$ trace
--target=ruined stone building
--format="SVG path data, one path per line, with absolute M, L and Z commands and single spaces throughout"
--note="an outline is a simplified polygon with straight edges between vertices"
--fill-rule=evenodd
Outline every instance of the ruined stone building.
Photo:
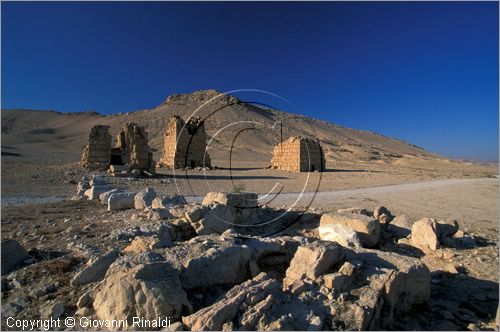
M 152 156 L 148 143 L 148 137 L 146 131 L 141 127 L 134 123 L 125 123 L 118 134 L 116 141 L 117 142 L 116 147 L 112 149 L 110 164 L 115 165 L 127 165 L 132 169 L 149 170 L 154 167 Z
M 96 125 L 91 128 L 88 139 L 88 143 L 84 148 L 81 159 L 81 165 L 90 170 L 105 170 L 109 167 L 111 156 L 111 141 L 112 137 L 109 133 L 109 126 L 101 125 Z
M 211 162 L 210 158 L 206 150 L 206 143 L 207 137 L 203 120 L 199 117 L 190 118 L 187 123 L 183 119 L 178 116 L 173 116 L 168 123 L 164 136 L 164 151 L 162 160 L 160 162 L 160 166 L 171 168 L 200 167 L 211 167 Z
M 109 126 L 99 125 L 93 126 L 90 132 L 87 146 L 84 148 L 81 160 L 81 165 L 86 168 L 92 170 L 107 170 L 110 165 L 121 165 L 126 166 L 130 169 L 151 170 L 154 168 L 154 164 L 148 142 L 147 134 L 143 128 L 134 123 L 126 123 L 120 130 L 116 140 L 116 146 L 112 148 L 111 136 L 109 133 Z
M 288 171 L 297 172 L 322 171 L 325 170 L 325 161 L 323 149 L 318 141 L 313 139 L 300 137 L 291 137 L 275 146 L 271 163 L 271 167 L 277 169 Z

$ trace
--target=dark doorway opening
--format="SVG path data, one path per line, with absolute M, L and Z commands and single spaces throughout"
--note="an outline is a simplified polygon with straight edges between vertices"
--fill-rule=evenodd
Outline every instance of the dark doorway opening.
M 110 164 L 113 165 L 124 165 L 122 157 L 122 150 L 118 148 L 113 148 L 111 152 L 111 159 Z
M 195 166 L 196 164 L 194 160 L 191 160 L 190 163 L 191 168 L 195 168 Z
M 313 163 L 311 166 L 311 170 L 309 171 L 314 172 L 315 170 L 315 166 Z

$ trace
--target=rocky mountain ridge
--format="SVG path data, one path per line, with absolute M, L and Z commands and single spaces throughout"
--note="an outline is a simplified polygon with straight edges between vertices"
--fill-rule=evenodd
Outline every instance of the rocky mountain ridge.
M 155 152 L 154 158 L 159 160 L 162 149 L 164 131 L 170 116 L 177 115 L 186 118 L 195 113 L 205 119 L 208 136 L 214 138 L 208 152 L 223 163 L 236 133 L 246 128 L 254 128 L 240 135 L 234 143 L 233 151 L 240 161 L 256 161 L 264 166 L 270 159 L 273 147 L 282 139 L 297 135 L 315 137 L 319 139 L 324 147 L 327 164 L 339 161 L 392 164 L 394 163 L 405 164 L 411 161 L 424 162 L 428 160 L 447 162 L 444 158 L 409 143 L 372 132 L 342 127 L 326 121 L 315 119 L 302 115 L 287 113 L 245 103 L 233 96 L 220 94 L 214 90 L 204 90 L 186 94 L 173 94 L 155 108 L 104 116 L 93 112 L 65 113 L 50 111 L 18 110 L 2 110 L 2 150 L 14 149 L 26 157 L 43 150 L 45 155 L 55 152 L 64 153 L 69 159 L 77 160 L 85 144 L 90 128 L 97 124 L 110 125 L 113 137 L 125 122 L 134 122 L 145 127 L 149 135 L 150 145 Z M 283 123 L 283 131 L 281 135 L 277 122 Z

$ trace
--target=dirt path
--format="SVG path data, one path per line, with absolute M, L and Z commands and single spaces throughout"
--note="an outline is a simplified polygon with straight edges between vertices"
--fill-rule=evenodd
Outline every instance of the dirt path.
M 495 221 L 498 221 L 499 180 L 490 178 L 484 179 L 444 179 L 403 184 L 390 185 L 331 191 L 324 191 L 316 193 L 306 192 L 300 197 L 300 193 L 286 193 L 278 195 L 273 202 L 274 205 L 289 205 L 299 198 L 301 203 L 308 203 L 312 201 L 311 207 L 320 207 L 327 210 L 360 204 L 369 207 L 374 207 L 379 204 L 390 205 L 397 211 L 408 214 L 414 213 L 436 213 L 443 217 L 457 217 L 453 215 L 461 211 L 473 214 L 474 218 L 491 218 Z

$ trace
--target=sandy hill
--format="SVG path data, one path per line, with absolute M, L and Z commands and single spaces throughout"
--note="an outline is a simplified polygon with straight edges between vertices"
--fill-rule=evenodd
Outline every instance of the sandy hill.
M 37 159 L 51 159 L 77 161 L 85 144 L 89 130 L 94 124 L 103 124 L 111 126 L 111 133 L 114 137 L 121 125 L 127 122 L 135 122 L 146 127 L 150 140 L 150 146 L 154 149 L 156 161 L 160 158 L 163 144 L 163 134 L 169 118 L 175 114 L 186 118 L 203 105 L 195 114 L 206 119 L 206 126 L 209 136 L 214 138 L 209 150 L 215 165 L 224 166 L 228 160 L 231 144 L 234 144 L 233 159 L 243 163 L 264 166 L 269 163 L 273 147 L 279 140 L 281 135 L 279 125 L 275 125 L 278 120 L 282 122 L 283 139 L 296 134 L 317 137 L 323 145 L 328 165 L 336 161 L 360 163 L 377 163 L 403 166 L 412 163 L 425 163 L 429 161 L 449 162 L 448 160 L 406 142 L 367 131 L 346 128 L 327 122 L 300 115 L 283 112 L 245 103 L 232 96 L 222 95 L 213 90 L 204 90 L 188 94 L 171 95 L 157 107 L 133 112 L 106 116 L 95 113 L 62 113 L 51 111 L 27 110 L 15 109 L 2 111 L 2 154 Z

